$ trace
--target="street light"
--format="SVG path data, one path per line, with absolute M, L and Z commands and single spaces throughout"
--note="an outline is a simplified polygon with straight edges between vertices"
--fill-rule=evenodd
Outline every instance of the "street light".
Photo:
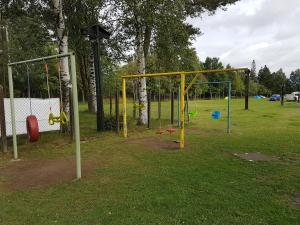
M 91 42 L 92 47 L 93 51 L 94 63 L 95 74 L 96 84 L 96 90 L 97 112 L 97 131 L 104 131 L 104 117 L 103 96 L 103 75 L 101 71 L 100 57 L 100 53 L 99 49 L 100 45 L 100 40 L 104 39 L 108 39 L 110 37 L 110 33 L 102 27 L 99 25 L 95 25 L 88 28 L 85 28 L 81 29 L 81 34 L 86 37 L 88 37 Z

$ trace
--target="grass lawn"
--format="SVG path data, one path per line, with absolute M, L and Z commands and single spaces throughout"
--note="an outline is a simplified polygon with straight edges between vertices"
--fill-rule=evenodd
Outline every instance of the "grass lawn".
M 249 112 L 243 110 L 243 100 L 232 100 L 232 132 L 229 136 L 226 132 L 226 100 L 196 101 L 190 103 L 190 110 L 200 112 L 186 127 L 186 147 L 185 151 L 152 148 L 151 144 L 129 144 L 134 139 L 162 140 L 170 143 L 178 134 L 169 135 L 165 134 L 159 135 L 155 132 L 159 125 L 157 118 L 157 103 L 152 103 L 152 129 L 148 130 L 135 126 L 132 119 L 129 124 L 129 141 L 112 132 L 95 133 L 95 115 L 86 112 L 86 105 L 81 105 L 81 110 L 82 160 L 95 165 L 92 171 L 83 174 L 83 179 L 79 181 L 69 181 L 44 187 L 25 188 L 20 190 L 8 190 L 7 185 L 12 177 L 0 177 L 0 224 L 6 225 L 17 224 L 44 225 L 53 224 L 120 225 L 185 224 L 189 225 L 198 224 L 218 224 L 223 225 L 244 224 L 285 225 L 300 224 L 300 211 L 299 204 L 293 203 L 293 196 L 300 191 L 300 106 L 295 103 L 287 103 L 285 107 L 281 107 L 280 103 L 251 99 Z M 19 146 L 20 156 L 24 161 L 67 158 L 74 154 L 71 143 L 67 137 L 61 134 L 43 134 L 39 143 L 29 144 L 21 140 Z M 258 152 L 280 158 L 274 161 L 252 162 L 236 158 L 233 153 Z M 169 127 L 170 102 L 163 102 L 163 114 L 162 127 Z M 10 155 L 2 155 L 0 159 L 0 172 L 9 164 Z M 210 113 L 215 110 L 222 111 L 222 118 L 218 120 L 211 120 Z M 130 117 L 132 107 L 129 103 L 127 111 Z

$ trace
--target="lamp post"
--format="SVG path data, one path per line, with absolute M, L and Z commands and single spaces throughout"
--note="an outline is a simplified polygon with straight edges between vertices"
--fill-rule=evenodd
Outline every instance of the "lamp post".
M 95 25 L 88 28 L 85 28 L 81 29 L 81 34 L 89 38 L 90 41 L 92 46 L 93 51 L 94 63 L 95 74 L 96 84 L 96 91 L 97 113 L 97 131 L 104 131 L 104 117 L 103 96 L 103 74 L 101 70 L 100 55 L 99 46 L 100 48 L 100 41 L 103 39 L 107 39 L 110 37 L 110 33 L 102 27 L 99 25 Z

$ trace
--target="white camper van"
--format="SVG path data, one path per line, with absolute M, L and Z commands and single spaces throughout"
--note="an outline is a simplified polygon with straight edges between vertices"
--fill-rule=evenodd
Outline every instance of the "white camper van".
M 300 97 L 300 92 L 294 92 L 290 94 L 286 94 L 284 97 L 285 100 L 288 101 L 298 101 L 298 100 Z

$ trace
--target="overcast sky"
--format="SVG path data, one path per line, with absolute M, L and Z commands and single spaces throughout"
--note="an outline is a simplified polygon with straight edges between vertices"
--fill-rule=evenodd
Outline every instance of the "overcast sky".
M 253 58 L 256 60 L 257 70 L 262 66 L 266 65 L 273 71 L 283 68 L 288 76 L 293 69 L 300 68 L 300 0 L 241 0 L 234 5 L 227 7 L 227 11 L 218 10 L 214 16 L 204 15 L 202 19 L 200 18 L 189 20 L 193 25 L 199 27 L 204 34 L 198 37 L 194 42 L 194 47 L 196 48 L 199 58 L 203 61 L 207 56 L 211 56 L 219 57 L 224 64 L 230 63 L 233 67 L 240 67 L 245 66 L 250 67 Z

